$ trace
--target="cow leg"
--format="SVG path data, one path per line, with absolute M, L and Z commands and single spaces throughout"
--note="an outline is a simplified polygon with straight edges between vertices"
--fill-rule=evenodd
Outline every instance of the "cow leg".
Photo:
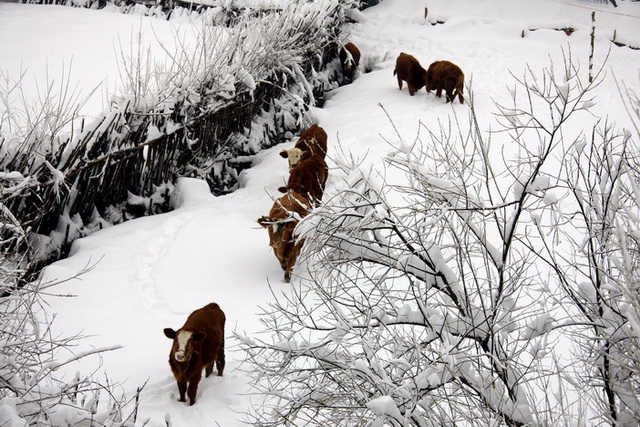
M 181 402 L 185 402 L 185 394 L 187 390 L 187 383 L 185 382 L 178 382 L 180 381 L 177 382 L 179 393 L 179 401 Z
M 436 96 L 439 98 L 441 97 L 442 93 L 442 88 L 440 87 L 441 88 L 437 88 L 436 92 Z
M 195 403 L 198 385 L 200 381 L 201 377 L 201 374 L 196 374 L 191 380 L 188 385 L 187 395 L 189 398 L 190 403 L 188 404 L 191 406 Z
M 397 77 L 398 85 L 399 89 L 402 90 L 403 85 L 403 81 L 400 77 L 400 76 Z
M 223 373 L 225 365 L 225 354 L 224 343 L 224 339 L 223 339 L 220 345 L 217 356 L 216 361 L 217 368 L 218 372 L 218 376 L 223 376 Z
M 292 250 L 284 275 L 286 283 L 290 283 L 291 278 L 293 269 L 300 250 L 300 249 L 297 244 Z
M 412 97 L 416 91 L 414 87 L 411 83 L 408 83 L 409 92 Z
M 453 91 L 454 90 L 447 90 L 446 93 L 446 103 L 452 102 L 454 100 Z
M 205 377 L 209 377 L 213 371 L 215 360 L 212 360 L 210 363 L 205 366 Z
M 447 80 L 445 84 L 445 89 L 446 93 L 447 103 L 452 102 L 454 101 L 455 97 L 454 98 L 455 81 L 451 80 Z

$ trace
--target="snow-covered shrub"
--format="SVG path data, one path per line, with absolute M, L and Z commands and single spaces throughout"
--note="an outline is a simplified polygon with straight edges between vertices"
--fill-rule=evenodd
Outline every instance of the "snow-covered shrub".
M 308 270 L 289 292 L 264 309 L 262 319 L 268 332 L 252 336 L 238 335 L 256 382 L 256 394 L 266 396 L 247 419 L 254 424 L 264 426 L 290 424 L 424 426 L 461 425 L 584 425 L 598 421 L 614 425 L 637 425 L 638 357 L 632 305 L 619 300 L 625 288 L 637 289 L 637 258 L 601 226 L 615 227 L 623 217 L 639 218 L 640 208 L 629 195 L 638 178 L 626 162 L 638 154 L 627 139 L 594 122 L 594 136 L 599 128 L 602 142 L 589 141 L 566 124 L 574 120 L 589 120 L 593 84 L 584 85 L 569 59 L 560 70 L 527 71 L 511 90 L 514 105 L 496 105 L 500 126 L 490 137 L 481 134 L 471 98 L 469 120 L 442 124 L 440 129 L 424 129 L 411 142 L 398 135 L 397 150 L 388 156 L 386 171 L 368 168 L 362 158 L 339 162 L 346 178 L 332 197 L 327 192 L 324 204 L 301 222 L 298 230 L 306 242 L 301 257 Z M 635 248 L 634 227 L 618 233 Z M 623 278 L 615 264 L 629 261 L 628 277 Z
M 75 354 L 72 349 L 74 341 L 81 337 L 58 337 L 51 334 L 52 319 L 42 318 L 47 315 L 41 297 L 42 292 L 55 292 L 55 283 L 29 285 L 11 289 L 7 295 L 5 286 L 0 287 L 0 317 L 2 321 L 0 325 L 0 418 L 2 425 L 19 426 L 33 425 L 44 426 L 134 426 L 136 419 L 138 394 L 132 397 L 118 396 L 119 385 L 110 383 L 108 378 L 96 378 L 78 373 L 72 378 L 63 378 L 57 372 L 60 367 L 86 357 L 117 349 L 117 347 L 98 349 L 87 353 Z

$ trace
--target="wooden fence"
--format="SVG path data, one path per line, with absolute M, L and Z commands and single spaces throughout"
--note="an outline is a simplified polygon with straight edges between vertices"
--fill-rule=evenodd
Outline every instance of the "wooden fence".
M 199 107 L 190 111 L 201 111 L 195 118 L 181 116 L 177 105 L 170 116 L 159 114 L 142 114 L 125 104 L 105 113 L 101 120 L 61 144 L 38 165 L 25 161 L 31 154 L 28 149 L 10 159 L 0 159 L 6 171 L 18 171 L 30 182 L 18 191 L 4 191 L 0 205 L 0 236 L 4 255 L 15 254 L 28 265 L 26 276 L 39 270 L 41 265 L 66 254 L 72 240 L 86 232 L 74 233 L 69 229 L 61 231 L 60 226 L 70 222 L 60 220 L 74 218 L 74 223 L 90 224 L 97 214 L 104 217 L 115 210 L 122 213 L 122 219 L 169 210 L 170 187 L 182 176 L 194 176 L 206 179 L 214 195 L 234 191 L 238 172 L 248 166 L 248 162 L 240 160 L 256 153 L 256 145 L 246 143 L 251 138 L 259 141 L 258 151 L 283 141 L 285 133 L 299 131 L 314 96 L 297 96 L 297 102 L 282 101 L 293 93 L 306 93 L 309 83 L 289 75 L 285 81 L 279 81 L 277 72 L 269 79 L 260 80 L 252 92 L 237 83 L 235 96 L 211 110 Z M 311 82 L 311 76 L 337 56 L 338 34 L 344 15 L 338 4 L 329 19 L 334 23 L 319 41 L 317 32 L 309 36 L 315 45 L 309 47 L 309 55 L 298 65 Z M 54 230 L 65 235 L 63 244 L 53 244 L 44 256 L 40 247 L 37 254 L 26 239 L 13 238 L 19 228 L 23 234 L 49 235 Z M 142 207 L 126 205 L 130 194 L 148 200 L 162 190 L 162 203 L 148 203 Z M 267 118 L 262 129 L 257 129 L 251 123 L 260 115 Z M 4 190 L 15 187 L 0 178 Z M 150 138 L 152 128 L 161 130 L 156 137 Z M 295 117 L 295 125 L 281 117 Z M 321 93 L 324 87 L 314 87 L 314 92 Z M 320 53 L 313 50 L 321 45 Z

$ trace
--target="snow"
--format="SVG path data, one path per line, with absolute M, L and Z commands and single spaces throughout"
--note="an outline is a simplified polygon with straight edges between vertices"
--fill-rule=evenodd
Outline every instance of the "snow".
M 127 15 L 119 13 L 114 7 L 108 7 L 100 11 L 51 5 L 31 5 L 0 3 L 0 39 L 4 41 L 0 46 L 0 87 L 6 88 L 8 79 L 18 81 L 23 73 L 21 88 L 29 105 L 43 95 L 44 82 L 68 81 L 72 90 L 78 90 L 80 100 L 90 96 L 82 111 L 85 115 L 94 116 L 104 110 L 106 103 L 122 87 L 119 63 L 123 56 L 131 55 L 137 44 L 138 34 L 144 34 L 144 42 L 153 52 L 157 62 L 162 63 L 167 59 L 163 47 L 170 53 L 182 39 L 187 46 L 196 40 L 197 27 L 186 15 L 168 21 L 134 14 Z M 20 95 L 14 91 L 9 101 L 15 105 L 21 105 Z M 95 88 L 97 93 L 90 95 Z
M 388 396 L 382 396 L 367 403 L 367 407 L 372 410 L 375 414 L 380 415 L 384 415 L 388 416 L 392 418 L 401 419 L 401 415 L 399 410 L 396 405 L 392 397 Z
M 3 426 L 10 427 L 23 427 L 27 426 L 27 422 L 21 419 L 14 405 L 9 402 L 9 399 L 2 399 L 0 402 L 0 419 L 3 423 Z
M 74 351 L 81 354 L 95 348 L 123 348 L 59 368 L 71 378 L 78 372 L 104 371 L 131 393 L 148 381 L 141 397 L 138 420 L 149 420 L 148 426 L 182 425 L 244 426 L 242 413 L 252 407 L 249 378 L 239 362 L 243 357 L 231 335 L 232 331 L 250 334 L 263 329 L 257 313 L 277 295 L 290 289 L 268 244 L 268 235 L 255 221 L 268 212 L 288 174 L 287 163 L 277 154 L 290 143 L 258 153 L 251 169 L 241 172 L 241 189 L 226 196 L 213 197 L 203 181 L 182 178 L 177 184 L 172 201 L 175 210 L 163 215 L 141 218 L 102 230 L 75 242 L 69 257 L 46 268 L 42 279 L 46 281 L 71 277 L 88 265 L 92 270 L 56 288 L 56 294 L 76 297 L 47 297 L 50 313 L 55 315 L 54 334 L 84 334 Z M 410 98 L 406 88 L 401 92 L 392 73 L 396 56 L 402 51 L 415 55 L 424 66 L 443 58 L 460 65 L 473 89 L 477 113 L 488 130 L 493 124 L 493 100 L 508 104 L 512 82 L 509 72 L 520 75 L 528 63 L 535 71 L 549 63 L 561 64 L 561 49 L 569 46 L 586 71 L 592 8 L 587 2 L 551 0 L 457 0 L 384 0 L 377 6 L 356 14 L 359 22 L 349 25 L 347 41 L 353 41 L 363 53 L 363 61 L 372 71 L 360 73 L 354 83 L 329 93 L 324 107 L 313 112 L 329 135 L 330 176 L 327 185 L 328 198 L 345 174 L 339 167 L 341 150 L 378 169 L 382 158 L 399 149 L 407 153 L 421 123 L 432 129 L 456 115 L 467 117 L 467 105 L 449 104 L 422 90 Z M 176 30 L 188 36 L 195 25 L 186 18 L 171 22 L 102 10 L 0 3 L 0 39 L 13 41 L 0 43 L 1 71 L 15 80 L 24 69 L 23 88 L 28 99 L 37 95 L 35 80 L 42 81 L 71 66 L 70 80 L 86 94 L 104 82 L 82 111 L 90 117 L 103 109 L 103 100 L 118 87 L 119 45 L 125 49 L 140 31 L 155 52 L 162 52 L 160 44 L 171 44 Z M 196 404 L 192 408 L 177 401 L 177 388 L 167 362 L 170 344 L 161 331 L 166 327 L 179 328 L 190 312 L 211 302 L 218 302 L 227 315 L 227 365 L 224 376 L 201 381 Z M 596 64 L 609 54 L 604 83 L 598 88 L 596 102 L 582 104 L 593 114 L 610 113 L 622 126 L 627 118 L 612 76 L 636 88 L 640 51 L 612 46 L 608 39 L 614 30 L 629 43 L 640 47 L 640 4 L 621 0 L 617 9 L 602 5 L 597 6 Z M 397 408 L 389 396 L 368 403 L 374 413 L 396 415 Z M 551 325 L 546 318 L 534 321 L 529 332 L 533 337 Z M 0 416 L 12 417 L 13 408 L 5 401 L 0 402 Z M 552 29 L 569 25 L 578 29 L 571 37 Z M 242 79 L 251 91 L 256 85 L 249 73 Z M 440 379 L 433 373 L 425 380 L 436 385 Z M 545 194 L 545 203 L 556 203 L 555 195 Z M 547 189 L 546 183 L 536 181 L 536 190 Z M 437 20 L 446 20 L 445 24 L 429 25 Z M 588 127 L 592 119 L 584 118 L 583 124 Z M 425 4 L 430 12 L 424 19 Z

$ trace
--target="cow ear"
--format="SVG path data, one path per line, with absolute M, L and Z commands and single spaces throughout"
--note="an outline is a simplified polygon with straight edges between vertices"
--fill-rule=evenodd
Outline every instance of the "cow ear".
M 287 186 L 283 186 L 278 188 L 278 191 L 282 193 L 287 193 Z
M 206 334 L 203 332 L 196 332 L 196 333 L 192 335 L 192 339 L 194 342 L 198 342 L 203 340 L 206 338 Z
M 170 339 L 175 339 L 176 335 L 176 332 L 171 328 L 165 328 L 164 331 L 165 336 Z
M 288 153 L 285 149 L 278 154 L 283 158 L 288 158 Z
M 269 226 L 268 222 L 270 222 L 270 219 L 264 216 L 261 216 L 263 217 L 257 219 L 258 224 L 265 228 Z

